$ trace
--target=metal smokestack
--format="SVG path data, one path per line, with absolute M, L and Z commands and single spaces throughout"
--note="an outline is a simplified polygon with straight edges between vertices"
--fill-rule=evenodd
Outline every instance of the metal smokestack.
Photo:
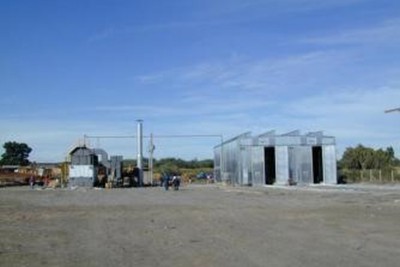
M 138 178 L 139 186 L 142 186 L 143 184 L 143 120 L 139 120 L 141 119 L 137 120 L 137 158 Z

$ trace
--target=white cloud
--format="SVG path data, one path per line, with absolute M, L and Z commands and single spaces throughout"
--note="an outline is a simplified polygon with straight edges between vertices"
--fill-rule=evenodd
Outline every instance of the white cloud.
M 337 93 L 333 92 L 329 92 L 324 94 L 306 98 L 302 100 L 302 101 L 291 106 L 291 112 L 298 113 L 304 115 L 313 115 L 318 114 L 323 116 L 336 114 L 353 116 L 361 113 L 364 118 L 378 114 L 382 115 L 382 112 L 389 107 L 398 105 L 398 99 L 400 99 L 400 88 L 395 88 L 381 87 L 383 88 L 365 89 L 350 89 L 346 91 L 341 90 Z
M 114 106 L 102 105 L 84 108 L 87 113 L 96 115 L 90 120 L 81 117 L 74 120 L 45 120 L 46 114 L 31 114 L 27 118 L 7 116 L 0 117 L 0 125 L 8 125 L 1 133 L 0 142 L 13 140 L 26 142 L 34 147 L 34 161 L 60 161 L 74 142 L 84 134 L 103 135 L 118 135 L 135 134 L 135 119 L 140 118 L 145 119 L 145 132 L 157 134 L 221 134 L 228 138 L 249 130 L 259 132 L 275 129 L 279 132 L 286 132 L 295 129 L 306 131 L 322 130 L 337 137 L 338 148 L 342 151 L 347 146 L 361 144 L 378 147 L 394 146 L 399 155 L 397 130 L 400 116 L 382 113 L 386 109 L 399 106 L 398 99 L 400 99 L 399 81 L 386 74 L 399 72 L 390 68 L 382 68 L 365 71 L 357 60 L 357 52 L 329 50 L 312 52 L 290 56 L 259 59 L 253 59 L 236 56 L 230 60 L 209 62 L 147 74 L 135 77 L 136 87 L 144 91 L 148 89 L 161 94 L 173 88 L 173 98 L 166 94 L 157 102 L 150 98 L 144 98 L 139 104 Z M 174 140 L 159 140 L 157 156 L 180 155 L 186 158 L 203 157 L 211 154 L 213 145 L 217 144 L 219 140 L 189 140 L 184 143 Z M 127 157 L 135 155 L 135 140 L 101 140 L 109 154 L 121 154 Z M 369 82 L 372 77 L 379 77 L 373 84 Z M 78 115 L 81 111 L 77 108 L 73 110 Z
M 281 116 L 290 123 L 300 128 L 312 130 L 324 130 L 329 134 L 337 137 L 338 145 L 342 152 L 345 147 L 350 145 L 354 146 L 360 143 L 374 147 L 383 147 L 394 146 L 398 155 L 400 152 L 398 130 L 398 125 L 400 121 L 400 116 L 390 116 L 383 111 L 390 107 L 395 107 L 399 106 L 400 92 L 400 88 L 381 87 L 383 88 L 367 88 L 318 94 L 312 97 L 307 97 L 294 102 L 287 103 L 285 110 Z
M 228 96 L 237 92 L 243 93 L 244 91 L 269 93 L 284 92 L 292 91 L 294 87 L 300 88 L 320 86 L 324 83 L 328 83 L 333 79 L 339 81 L 335 76 L 340 67 L 344 68 L 354 60 L 355 55 L 349 52 L 329 51 L 319 51 L 309 53 L 284 57 L 285 58 L 271 58 L 259 60 L 241 59 L 228 60 L 224 62 L 212 62 L 199 64 L 182 68 L 177 68 L 136 78 L 143 86 L 150 85 L 160 85 L 156 88 L 162 89 L 164 84 L 168 84 L 168 87 L 172 87 L 185 90 L 194 94 L 206 94 L 219 95 L 224 94 Z
M 233 14 L 239 14 L 242 16 L 246 16 L 248 20 L 252 20 L 267 16 L 278 16 L 287 13 L 298 13 L 323 10 L 338 7 L 351 6 L 362 2 L 365 0 L 287 0 L 249 0 L 245 1 L 237 0 L 236 1 L 230 0 L 225 1 L 211 1 L 210 5 L 206 5 L 209 9 L 208 14 L 212 16 L 219 16 Z
M 309 38 L 302 41 L 308 43 L 329 45 L 348 44 L 353 44 L 370 45 L 370 44 L 397 45 L 400 43 L 400 18 L 392 18 L 384 21 L 378 25 L 356 29 L 347 30 L 328 36 Z
M 347 146 L 354 146 L 359 143 L 377 148 L 382 147 L 393 146 L 399 156 L 399 145 L 398 126 L 400 122 L 400 113 L 385 114 L 384 110 L 399 106 L 400 92 L 399 87 L 382 87 L 380 88 L 362 88 L 345 91 L 343 90 L 315 92 L 314 96 L 306 96 L 284 101 L 268 102 L 262 98 L 245 101 L 241 99 L 231 99 L 225 103 L 207 102 L 207 96 L 200 100 L 204 105 L 197 108 L 170 108 L 167 113 L 161 109 L 153 116 L 148 117 L 144 116 L 144 130 L 147 135 L 151 132 L 156 135 L 181 134 L 223 134 L 225 139 L 229 138 L 248 130 L 259 133 L 274 129 L 280 134 L 297 128 L 304 132 L 322 130 L 327 134 L 337 137 L 338 152 L 342 153 Z M 34 148 L 31 159 L 37 161 L 61 161 L 70 147 L 85 134 L 94 135 L 135 135 L 135 121 L 105 121 L 101 118 L 93 121 L 76 120 L 62 121 L 40 119 L 30 120 L 1 120 L 0 124 L 8 126 L 2 132 L 0 138 L 1 143 L 12 140 L 20 142 L 26 142 Z M 212 147 L 217 144 L 220 140 L 203 138 L 205 139 L 164 139 L 156 140 L 157 148 L 156 157 L 175 156 L 190 159 L 195 157 L 203 158 L 212 156 Z M 136 144 L 134 139 L 100 140 L 95 138 L 90 141 L 94 147 L 98 144 L 107 150 L 111 155 L 120 154 L 131 158 L 135 156 Z M 133 106 L 122 107 L 123 111 L 136 113 Z M 187 106 L 193 105 L 192 100 L 187 99 Z
M 113 134 L 121 134 L 129 125 L 122 125 L 122 127 L 115 123 L 110 123 L 106 124 L 101 120 L 94 121 L 74 120 L 49 120 L 45 116 L 33 119 L 29 118 L 9 119 L 0 119 L 0 124 L 8 126 L 2 129 L 0 136 L 0 145 L 8 141 L 13 141 L 26 143 L 33 148 L 30 158 L 31 161 L 44 162 L 42 161 L 56 162 L 64 160 L 67 152 L 72 146 L 83 140 L 84 134 L 96 134 L 100 133 Z M 105 129 L 104 125 L 115 126 L 115 128 L 110 127 Z M 131 127 L 134 128 L 133 124 Z
M 187 121 L 179 128 L 194 129 L 208 129 L 212 132 L 219 132 L 227 136 L 233 136 L 246 130 L 263 131 L 274 129 L 283 132 L 298 129 L 305 131 L 325 130 L 327 134 L 337 136 L 338 146 L 343 152 L 344 147 L 361 143 L 375 147 L 396 146 L 396 119 L 382 112 L 386 109 L 397 106 L 400 98 L 399 82 L 394 74 L 399 70 L 383 65 L 378 68 L 363 68 L 365 63 L 356 51 L 346 51 L 327 50 L 277 58 L 254 60 L 242 58 L 221 62 L 209 62 L 183 68 L 178 68 L 148 76 L 160 78 L 152 86 L 159 87 L 168 82 L 168 86 L 186 89 L 174 110 L 177 116 L 184 114 L 188 116 L 197 116 L 194 122 Z M 395 148 L 398 154 L 400 148 Z M 374 63 L 367 62 L 366 66 Z M 191 111 L 190 106 L 195 107 Z
M 201 27 L 214 27 L 220 25 L 225 25 L 242 23 L 246 23 L 266 17 L 279 16 L 279 14 L 292 13 L 307 12 L 337 7 L 354 5 L 364 0 L 270 0 L 250 0 L 244 1 L 240 0 L 236 1 L 231 0 L 227 1 L 206 1 L 202 0 L 200 8 L 188 19 L 184 19 L 180 21 L 168 21 L 164 23 L 143 24 L 118 26 L 119 25 L 108 26 L 88 37 L 88 42 L 93 42 L 100 41 L 122 35 L 134 35 L 143 33 L 174 30 L 192 30 Z
M 108 27 L 92 35 L 88 38 L 88 41 L 89 43 L 99 41 L 110 38 L 111 37 L 118 33 L 119 31 L 112 27 Z

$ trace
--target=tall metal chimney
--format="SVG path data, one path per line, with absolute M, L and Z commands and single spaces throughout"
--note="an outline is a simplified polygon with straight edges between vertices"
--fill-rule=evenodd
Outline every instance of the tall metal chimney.
M 139 171 L 138 172 L 139 177 L 138 178 L 139 186 L 142 186 L 143 184 L 143 120 L 139 119 L 138 121 L 137 119 L 137 167 Z

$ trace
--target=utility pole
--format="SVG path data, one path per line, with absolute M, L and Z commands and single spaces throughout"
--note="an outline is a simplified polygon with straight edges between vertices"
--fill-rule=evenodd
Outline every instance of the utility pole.
M 137 158 L 138 178 L 139 185 L 140 187 L 143 186 L 143 120 L 139 119 L 137 121 Z
M 155 148 L 153 141 L 153 135 L 152 132 L 150 136 L 149 153 L 149 163 L 150 179 L 151 185 L 153 185 L 153 155 Z
M 395 112 L 397 112 L 395 111 L 400 112 L 400 106 L 399 108 L 395 108 L 386 110 L 383 112 L 388 113 Z

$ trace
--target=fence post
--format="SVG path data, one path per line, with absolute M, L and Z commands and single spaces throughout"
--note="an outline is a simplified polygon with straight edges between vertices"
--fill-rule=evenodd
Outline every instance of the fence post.
M 372 169 L 369 170 L 370 182 L 372 182 Z
M 381 184 L 382 182 L 382 171 L 380 168 L 379 173 L 379 178 Z
M 394 182 L 394 171 L 392 168 L 391 173 L 391 180 L 393 184 Z

